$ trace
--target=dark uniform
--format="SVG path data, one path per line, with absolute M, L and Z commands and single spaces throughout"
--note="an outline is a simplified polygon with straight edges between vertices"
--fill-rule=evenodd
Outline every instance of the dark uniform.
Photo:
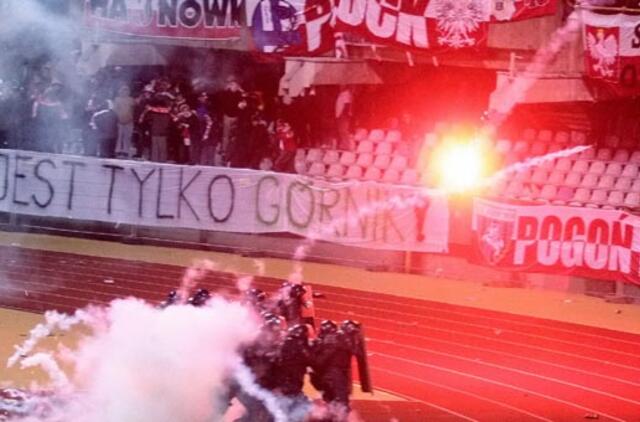
M 198 307 L 204 306 L 211 297 L 210 292 L 206 289 L 198 289 L 195 294 L 188 299 L 187 303 L 193 306 Z
M 352 321 L 345 321 L 340 328 L 332 321 L 325 320 L 321 324 L 318 336 L 312 344 L 312 353 L 313 359 L 311 381 L 314 387 L 322 393 L 323 400 L 328 404 L 333 414 L 332 421 L 343 421 L 347 419 L 350 409 L 350 403 L 349 399 L 352 392 L 351 364 L 354 356 L 358 357 L 364 353 L 364 349 L 361 343 L 361 333 L 359 324 Z
M 163 309 L 176 304 L 178 303 L 180 299 L 178 294 L 176 290 L 171 290 L 164 301 L 160 303 L 158 307 Z

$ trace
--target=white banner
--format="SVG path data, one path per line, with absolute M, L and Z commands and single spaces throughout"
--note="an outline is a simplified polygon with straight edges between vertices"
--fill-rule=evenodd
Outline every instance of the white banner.
M 446 197 L 435 191 L 368 182 L 331 183 L 294 175 L 238 169 L 177 165 L 36 153 L 24 151 L 0 150 L 0 212 L 137 225 L 248 233 L 287 232 L 328 241 L 369 248 L 431 252 L 446 252 L 448 239 L 448 209 Z

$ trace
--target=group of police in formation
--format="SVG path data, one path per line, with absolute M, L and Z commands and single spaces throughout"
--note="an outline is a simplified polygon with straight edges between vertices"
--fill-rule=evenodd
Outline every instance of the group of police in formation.
M 254 288 L 245 292 L 243 300 L 261 315 L 262 325 L 260 333 L 254 342 L 246 346 L 242 352 L 245 365 L 251 370 L 258 386 L 275 394 L 287 415 L 287 421 L 342 422 L 347 421 L 350 411 L 350 396 L 352 392 L 352 360 L 356 359 L 362 392 L 373 392 L 369 373 L 363 332 L 362 327 L 357 321 L 347 320 L 339 324 L 330 320 L 323 320 L 316 331 L 310 285 L 285 283 L 270 299 L 262 290 Z M 232 384 L 230 398 L 236 397 L 247 410 L 237 422 L 273 422 L 274 417 L 263 401 L 241 388 L 236 382 Z M 322 394 L 323 406 L 312 406 L 303 391 L 305 377 L 308 373 L 313 387 Z M 194 306 L 204 306 L 210 297 L 210 293 L 205 289 L 200 289 L 188 299 L 187 303 Z M 176 291 L 172 291 L 160 306 L 164 307 L 178 303 L 180 299 Z

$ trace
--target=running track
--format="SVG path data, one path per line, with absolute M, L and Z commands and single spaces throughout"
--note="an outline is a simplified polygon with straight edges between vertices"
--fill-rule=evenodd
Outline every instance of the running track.
M 365 421 L 388 421 L 392 416 L 402 421 L 582 421 L 589 414 L 598 414 L 598 421 L 640 421 L 640 335 L 466 307 L 333 287 L 315 286 L 326 298 L 316 299 L 317 317 L 337 320 L 356 319 L 362 322 L 366 330 L 373 380 L 376 387 L 406 398 L 407 402 L 362 401 L 354 404 Z M 39 312 L 50 309 L 70 312 L 89 303 L 105 304 L 115 298 L 133 295 L 154 302 L 160 302 L 169 290 L 176 286 L 184 271 L 183 267 L 0 246 L 0 306 Z M 198 286 L 232 293 L 235 289 L 235 275 L 219 272 L 208 275 Z M 255 284 L 268 292 L 275 290 L 282 281 L 258 276 Z M 105 278 L 114 280 L 113 284 L 104 283 Z

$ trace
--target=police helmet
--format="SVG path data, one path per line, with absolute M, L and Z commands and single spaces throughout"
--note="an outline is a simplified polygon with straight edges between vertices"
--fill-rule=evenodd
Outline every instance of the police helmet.
M 292 337 L 293 338 L 303 339 L 307 339 L 309 334 L 309 330 L 307 326 L 304 324 L 296 324 L 294 325 L 288 329 L 288 336 Z
M 330 320 L 323 320 L 320 325 L 318 336 L 322 336 L 330 334 L 337 332 L 338 328 L 337 324 L 334 321 Z

